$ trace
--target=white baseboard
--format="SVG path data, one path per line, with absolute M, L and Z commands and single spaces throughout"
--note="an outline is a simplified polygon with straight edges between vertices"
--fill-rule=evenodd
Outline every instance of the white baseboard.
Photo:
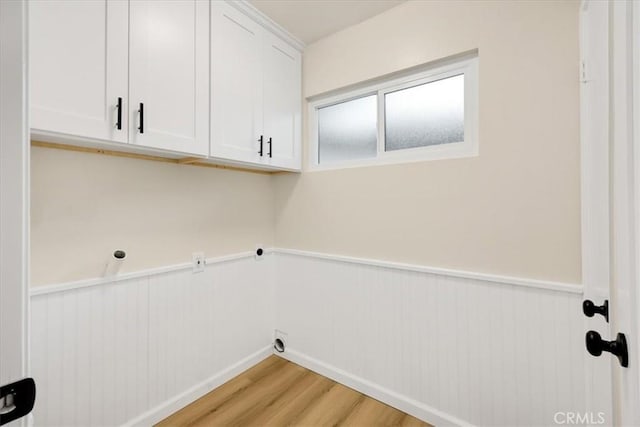
M 356 376 L 330 365 L 289 348 L 283 353 L 274 353 L 277 355 L 335 381 L 402 411 L 431 424 L 437 426 L 443 425 L 468 426 L 473 426 L 468 422 L 460 419 L 381 386 Z
M 225 369 L 215 374 L 211 377 L 187 390 L 171 399 L 166 401 L 135 418 L 125 423 L 122 427 L 145 426 L 150 426 L 155 424 L 218 387 L 265 359 L 274 353 L 271 344 L 256 352 Z

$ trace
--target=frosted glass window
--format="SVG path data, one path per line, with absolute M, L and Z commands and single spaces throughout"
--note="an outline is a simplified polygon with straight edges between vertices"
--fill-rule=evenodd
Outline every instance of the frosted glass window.
M 371 95 L 318 109 L 318 162 L 321 164 L 376 157 L 377 153 L 377 95 Z
M 310 152 L 308 164 L 309 170 L 324 170 L 453 158 L 475 157 L 479 155 L 478 130 L 478 57 L 472 54 L 455 62 L 448 60 L 439 65 L 431 63 L 359 84 L 351 89 L 347 89 L 310 100 L 309 105 L 310 134 L 308 140 Z
M 385 150 L 389 151 L 459 142 L 464 142 L 464 74 L 451 77 L 396 91 L 385 94 Z

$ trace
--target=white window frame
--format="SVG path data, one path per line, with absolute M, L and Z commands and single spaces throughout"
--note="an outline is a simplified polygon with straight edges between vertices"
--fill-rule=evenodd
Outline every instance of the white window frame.
M 478 126 L 478 57 L 474 57 L 456 61 L 445 65 L 420 70 L 404 76 L 386 79 L 360 88 L 343 91 L 335 95 L 315 97 L 309 101 L 308 113 L 309 121 L 309 154 L 307 158 L 307 169 L 312 171 L 338 169 L 433 160 L 472 157 L 479 155 Z M 385 151 L 385 94 L 451 77 L 464 73 L 464 141 L 421 147 Z M 376 157 L 319 164 L 318 109 L 376 94 L 378 111 L 377 124 L 377 153 Z

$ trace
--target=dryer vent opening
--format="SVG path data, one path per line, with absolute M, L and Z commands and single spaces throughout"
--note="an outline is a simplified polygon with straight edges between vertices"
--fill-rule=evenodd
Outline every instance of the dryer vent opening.
M 285 345 L 284 341 L 280 338 L 276 338 L 274 342 L 274 348 L 277 352 L 281 353 L 285 351 Z

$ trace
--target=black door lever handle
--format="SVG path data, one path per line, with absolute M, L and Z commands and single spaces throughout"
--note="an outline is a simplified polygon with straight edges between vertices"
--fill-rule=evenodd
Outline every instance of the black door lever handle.
M 628 350 L 625 335 L 621 333 L 618 333 L 615 341 L 604 341 L 598 332 L 591 330 L 587 332 L 585 339 L 588 352 L 592 355 L 597 357 L 601 355 L 603 351 L 608 352 L 618 357 L 621 366 L 628 367 Z
M 36 395 L 36 388 L 35 381 L 31 378 L 25 378 L 14 383 L 5 385 L 0 387 L 0 402 L 3 404 L 0 407 L 0 426 L 20 418 L 30 413 L 34 406 Z
M 609 321 L 609 304 L 608 300 L 605 300 L 603 305 L 597 306 L 590 300 L 585 300 L 583 303 L 583 313 L 588 317 L 592 317 L 596 314 L 599 314 L 603 316 L 608 323 Z

